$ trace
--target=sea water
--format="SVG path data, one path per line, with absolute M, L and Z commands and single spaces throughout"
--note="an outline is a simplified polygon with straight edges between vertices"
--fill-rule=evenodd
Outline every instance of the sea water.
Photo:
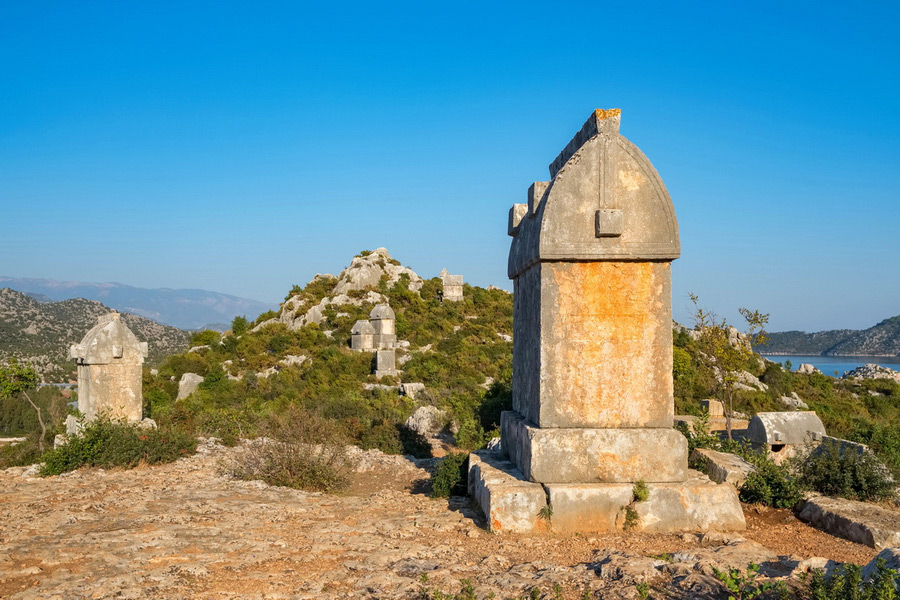
M 763 357 L 782 364 L 786 361 L 790 361 L 793 370 L 797 370 L 802 363 L 811 364 L 820 370 L 823 374 L 838 378 L 849 371 L 866 364 L 875 364 L 895 370 L 900 372 L 900 356 L 832 356 L 812 355 L 769 355 L 763 354 Z

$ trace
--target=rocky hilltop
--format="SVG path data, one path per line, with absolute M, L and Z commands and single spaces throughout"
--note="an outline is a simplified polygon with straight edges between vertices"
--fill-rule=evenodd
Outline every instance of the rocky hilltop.
M 870 328 L 863 330 L 831 330 L 812 333 L 797 331 L 777 332 L 769 334 L 770 338 L 766 346 L 754 349 L 768 354 L 823 355 L 846 356 L 889 356 L 900 355 L 900 315 L 885 320 Z
M 97 301 L 77 299 L 46 303 L 39 302 L 23 293 L 3 287 L 0 291 L 0 360 L 14 357 L 26 361 L 35 367 L 44 381 L 60 382 L 67 380 L 73 370 L 72 362 L 67 358 L 69 345 L 80 341 L 88 330 L 96 324 L 97 317 L 110 312 L 111 309 Z M 144 317 L 123 313 L 122 318 L 140 340 L 149 343 L 149 362 L 155 362 L 186 347 L 189 333 L 173 327 L 162 325 Z
M 0 277 L 0 287 L 7 287 L 27 294 L 40 301 L 61 301 L 69 299 L 82 298 L 98 301 L 116 310 L 141 316 L 164 324 L 183 329 L 206 329 L 211 323 L 223 331 L 236 315 L 254 316 L 271 308 L 271 305 L 254 300 L 198 289 L 147 289 L 115 283 L 93 283 L 74 281 L 64 282 L 48 279 Z

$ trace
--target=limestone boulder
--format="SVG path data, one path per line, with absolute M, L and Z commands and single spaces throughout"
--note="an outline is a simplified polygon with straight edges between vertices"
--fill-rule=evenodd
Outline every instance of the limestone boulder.
M 793 391 L 790 396 L 782 396 L 779 398 L 779 402 L 786 407 L 792 410 L 808 410 L 809 406 Z
M 443 427 L 447 420 L 447 416 L 445 412 L 433 406 L 421 406 L 406 420 L 405 425 L 407 428 L 427 438 L 433 436 Z
M 817 368 L 811 364 L 807 363 L 802 363 L 799 367 L 796 372 L 800 374 L 805 374 L 810 375 L 816 373 L 821 374 L 822 372 Z
M 900 572 L 900 547 L 884 548 L 878 555 L 863 568 L 862 575 L 865 581 L 871 579 L 876 571 L 878 562 L 882 559 L 885 563 L 885 567 Z M 900 580 L 896 583 L 900 588 Z
M 205 379 L 203 376 L 193 373 L 184 373 L 180 379 L 177 397 L 178 400 L 183 399 L 191 395 Z

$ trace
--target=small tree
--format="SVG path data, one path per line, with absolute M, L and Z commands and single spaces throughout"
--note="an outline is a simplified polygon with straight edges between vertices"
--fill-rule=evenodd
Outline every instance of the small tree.
M 13 358 L 7 366 L 0 365 L 0 397 L 12 397 L 18 394 L 22 394 L 31 406 L 35 409 L 41 429 L 41 435 L 38 442 L 40 452 L 44 451 L 44 441 L 46 434 L 46 425 L 43 420 L 41 408 L 29 397 L 28 391 L 36 388 L 39 381 L 38 375 L 32 367 L 20 363 Z
M 740 333 L 728 324 L 725 318 L 719 319 L 715 314 L 700 307 L 698 296 L 689 294 L 695 308 L 694 318 L 696 327 L 700 334 L 698 343 L 701 350 L 717 372 L 714 378 L 716 395 L 725 405 L 726 427 L 728 439 L 732 439 L 732 419 L 735 384 L 739 381 L 740 372 L 744 370 L 749 360 L 753 355 L 752 344 L 760 345 L 768 341 L 763 329 L 768 322 L 769 314 L 744 308 L 738 308 L 747 323 L 746 339 L 741 339 Z

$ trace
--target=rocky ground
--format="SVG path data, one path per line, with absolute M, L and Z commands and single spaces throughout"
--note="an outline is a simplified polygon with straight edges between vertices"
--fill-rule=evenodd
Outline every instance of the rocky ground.
M 865 564 L 877 554 L 873 549 L 834 538 L 800 523 L 787 511 L 746 507 L 749 529 L 742 537 L 717 535 L 492 535 L 485 532 L 478 513 L 465 498 L 431 499 L 426 495 L 429 461 L 415 462 L 374 452 L 360 453 L 361 463 L 353 488 L 343 496 L 305 492 L 234 480 L 223 474 L 220 464 L 240 451 L 206 441 L 196 455 L 168 465 L 125 471 L 87 469 L 57 477 L 34 478 L 21 467 L 0 472 L 0 598 L 21 599 L 127 598 L 182 599 L 229 598 L 420 598 L 424 589 L 456 593 L 469 579 L 477 596 L 516 597 L 537 586 L 549 598 L 638 598 L 636 583 L 647 582 L 680 598 L 714 598 L 720 590 L 711 568 L 745 567 L 750 561 L 760 563 L 767 576 L 782 577 L 835 561 Z

